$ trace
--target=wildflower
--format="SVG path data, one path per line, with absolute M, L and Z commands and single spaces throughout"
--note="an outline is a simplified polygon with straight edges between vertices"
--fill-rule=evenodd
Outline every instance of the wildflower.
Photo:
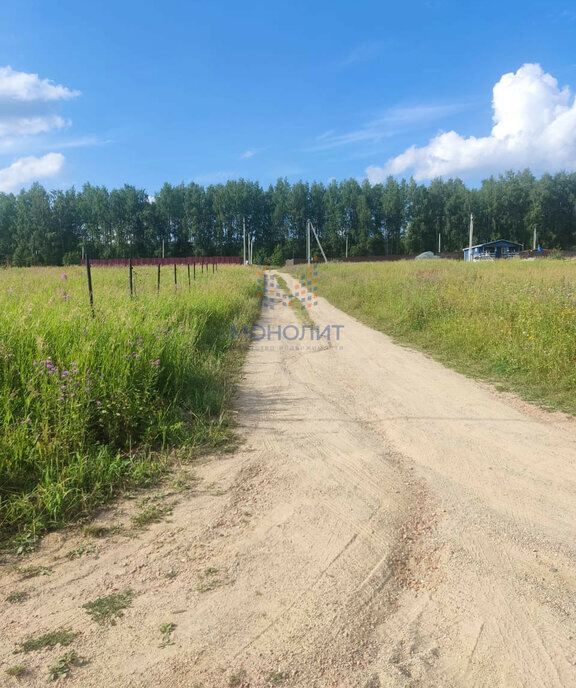
M 61 277 L 64 281 L 65 279 L 66 281 L 67 277 L 66 273 L 62 273 Z
M 68 387 L 66 385 L 61 385 L 60 389 L 64 390 Z
M 102 404 L 102 402 L 100 401 L 96 401 L 96 405 L 99 406 L 103 405 Z

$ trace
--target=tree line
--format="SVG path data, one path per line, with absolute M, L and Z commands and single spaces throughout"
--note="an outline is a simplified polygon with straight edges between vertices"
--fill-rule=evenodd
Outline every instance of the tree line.
M 49 191 L 37 183 L 17 194 L 0 193 L 0 264 L 19 266 L 70 264 L 79 262 L 84 249 L 92 258 L 175 256 L 242 255 L 243 223 L 254 240 L 254 259 L 277 264 L 288 258 L 305 257 L 306 221 L 312 220 L 328 258 L 350 256 L 402 254 L 437 250 L 440 235 L 442 251 L 459 251 L 468 244 L 469 216 L 474 213 L 474 243 L 503 238 L 531 247 L 535 229 L 540 243 L 545 248 L 575 249 L 576 245 L 576 173 L 545 174 L 538 179 L 528 170 L 488 178 L 477 188 L 469 188 L 459 179 L 436 179 L 427 185 L 391 177 L 381 184 L 360 183 L 354 179 L 326 184 L 280 179 L 265 190 L 256 182 L 240 180 L 204 187 L 194 183 L 175 186 L 166 183 L 153 197 L 129 184 L 110 191 L 105 187 L 85 183 L 81 190 Z

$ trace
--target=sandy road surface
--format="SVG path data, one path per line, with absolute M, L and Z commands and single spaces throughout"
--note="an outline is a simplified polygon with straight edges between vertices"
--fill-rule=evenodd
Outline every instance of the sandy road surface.
M 260 341 L 250 351 L 236 402 L 240 433 L 246 441 L 234 455 L 213 458 L 198 468 L 193 490 L 183 491 L 169 482 L 162 489 L 162 502 L 176 503 L 171 517 L 132 538 L 123 533 L 89 543 L 96 548 L 71 561 L 65 554 L 87 543 L 80 534 L 51 534 L 25 565 L 42 564 L 54 573 L 24 581 L 6 565 L 0 577 L 0 685 L 16 684 L 3 673 L 8 665 L 23 664 L 32 672 L 19 685 L 45 686 L 47 667 L 66 651 L 62 648 L 12 656 L 16 642 L 62 626 L 82 633 L 72 645 L 89 663 L 73 669 L 65 684 L 72 687 L 199 688 L 281 686 L 300 688 L 455 687 L 576 687 L 576 425 L 571 419 L 538 411 L 463 377 L 365 327 L 320 299 L 312 315 L 319 325 L 342 325 L 340 341 L 298 342 L 317 350 L 280 350 L 278 342 Z M 139 594 L 115 626 L 98 627 L 81 607 L 84 602 L 130 588 Z M 128 500 L 101 518 L 102 523 L 129 522 L 136 503 Z M 290 309 L 263 312 L 262 325 L 299 324 Z M 160 624 L 176 623 L 171 644 L 160 648 Z M 18 605 L 3 602 L 9 592 L 31 589 L 29 598 Z

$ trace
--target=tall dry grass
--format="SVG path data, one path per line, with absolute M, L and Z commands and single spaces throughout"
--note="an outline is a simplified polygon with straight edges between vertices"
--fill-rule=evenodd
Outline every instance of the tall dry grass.
M 332 264 L 320 268 L 320 293 L 338 307 L 399 340 L 425 350 L 443 362 L 463 372 L 497 382 L 533 401 L 576 414 L 576 261 L 503 261 L 472 263 L 433 260 L 390 263 Z

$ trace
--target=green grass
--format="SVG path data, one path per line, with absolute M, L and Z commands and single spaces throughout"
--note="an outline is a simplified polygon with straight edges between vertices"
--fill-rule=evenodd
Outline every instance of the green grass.
M 25 591 L 14 591 L 9 594 L 6 598 L 7 602 L 14 604 L 22 603 L 29 598 L 29 592 Z
M 176 629 L 176 624 L 172 623 L 166 623 L 168 624 L 163 624 L 159 626 L 159 630 L 162 635 L 162 639 L 159 647 L 164 647 L 168 645 L 173 643 L 171 635 Z
M 320 294 L 339 308 L 402 342 L 424 350 L 446 364 L 469 375 L 500 383 L 504 389 L 515 391 L 528 400 L 576 414 L 576 264 L 572 261 L 504 261 L 469 264 L 438 260 L 434 261 L 405 261 L 393 263 L 333 264 L 320 267 Z
M 296 297 L 287 302 L 288 304 L 295 313 L 298 318 L 307 326 L 313 326 L 314 322 L 308 309 L 302 307 L 301 303 Z M 281 277 L 277 275 L 276 280 L 281 289 L 289 296 L 292 294 L 285 280 Z
M 26 567 L 14 567 L 15 571 L 19 575 L 21 580 L 23 580 L 39 576 L 50 575 L 54 572 L 50 569 L 40 565 L 33 565 Z
M 240 686 L 243 684 L 247 677 L 246 671 L 242 668 L 230 675 L 228 679 L 228 685 L 232 687 L 232 688 Z
M 83 544 L 73 550 L 69 551 L 66 555 L 68 559 L 74 559 L 82 557 L 84 554 L 93 553 L 97 550 L 94 544 Z
M 153 504 L 149 505 L 143 505 L 140 511 L 132 517 L 132 522 L 135 528 L 142 529 L 151 524 L 160 522 L 168 515 L 172 513 L 173 509 L 173 505 L 169 504 Z
M 30 638 L 19 644 L 14 653 L 26 653 L 40 650 L 46 648 L 53 648 L 58 645 L 63 646 L 69 646 L 79 634 L 68 629 L 58 629 L 60 630 L 52 631 L 35 638 Z
M 123 611 L 130 606 L 136 594 L 131 590 L 127 588 L 124 592 L 100 598 L 84 604 L 83 607 L 91 617 L 95 621 L 101 625 L 109 624 L 116 625 L 116 619 L 123 617 Z
M 72 666 L 82 666 L 86 660 L 80 656 L 72 649 L 70 652 L 58 659 L 56 663 L 49 668 L 48 674 L 49 680 L 56 680 L 59 678 L 68 676 Z
M 200 276 L 189 292 L 187 284 L 163 286 L 160 294 L 156 294 L 156 268 L 135 269 L 135 298 L 129 298 L 127 268 L 99 268 L 93 270 L 95 318 L 88 305 L 85 271 L 80 268 L 66 268 L 66 280 L 59 268 L 0 269 L 0 540 L 16 537 L 27 542 L 48 529 L 93 512 L 96 507 L 128 487 L 151 485 L 165 470 L 175 448 L 189 456 L 200 446 L 226 444 L 230 435 L 226 410 L 239 367 L 243 345 L 231 339 L 231 327 L 251 326 L 257 316 L 256 280 L 253 271 L 235 266 L 221 266 L 216 274 Z
M 25 667 L 21 665 L 14 665 L 7 668 L 5 671 L 6 674 L 12 677 L 19 678 L 23 676 L 28 673 Z

